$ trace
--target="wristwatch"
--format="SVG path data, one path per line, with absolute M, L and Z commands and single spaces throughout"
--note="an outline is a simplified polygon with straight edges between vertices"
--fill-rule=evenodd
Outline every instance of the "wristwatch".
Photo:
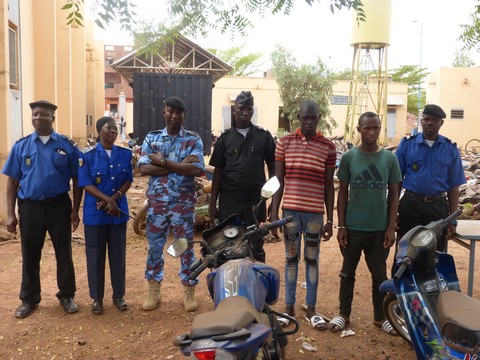
M 163 166 L 161 167 L 165 166 L 166 162 L 166 159 L 162 159 L 160 162 L 160 166 Z

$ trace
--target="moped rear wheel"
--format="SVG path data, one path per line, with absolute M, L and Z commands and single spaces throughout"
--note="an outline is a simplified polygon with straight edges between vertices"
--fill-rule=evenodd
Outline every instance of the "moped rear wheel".
M 386 317 L 392 326 L 395 330 L 403 339 L 409 343 L 411 343 L 410 335 L 409 335 L 407 326 L 401 310 L 401 308 L 395 295 L 390 293 L 385 296 L 383 303 L 384 312 Z

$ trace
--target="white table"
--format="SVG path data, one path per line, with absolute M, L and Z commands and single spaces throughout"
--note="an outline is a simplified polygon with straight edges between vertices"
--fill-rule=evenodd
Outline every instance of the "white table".
M 475 259 L 476 241 L 480 241 L 480 220 L 458 220 L 458 223 L 455 235 L 450 241 L 453 241 L 465 248 L 469 250 L 468 282 L 467 290 L 467 294 L 472 297 L 473 289 Z

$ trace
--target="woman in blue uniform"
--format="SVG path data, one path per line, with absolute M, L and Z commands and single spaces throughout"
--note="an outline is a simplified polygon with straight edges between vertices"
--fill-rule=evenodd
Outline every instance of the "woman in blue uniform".
M 100 315 L 103 311 L 103 306 L 105 275 L 105 265 L 107 246 L 110 269 L 111 282 L 113 290 L 113 302 L 120 311 L 128 309 L 124 298 L 125 292 L 126 253 L 126 233 L 128 217 L 128 205 L 126 195 L 133 181 L 131 161 L 131 150 L 126 148 L 114 145 L 118 135 L 118 129 L 115 120 L 110 117 L 101 117 L 96 124 L 96 128 L 99 135 L 98 141 L 95 147 L 82 154 L 79 170 L 79 185 L 85 189 L 85 196 L 83 214 L 88 281 L 90 296 L 93 300 L 92 309 L 93 314 Z

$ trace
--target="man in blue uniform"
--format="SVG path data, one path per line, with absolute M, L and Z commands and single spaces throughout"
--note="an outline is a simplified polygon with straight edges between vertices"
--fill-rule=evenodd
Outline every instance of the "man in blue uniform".
M 15 202 L 18 198 L 18 208 L 20 219 L 21 247 L 22 251 L 22 281 L 20 294 L 21 306 L 16 309 L 15 316 L 20 319 L 29 316 L 41 301 L 40 268 L 41 253 L 47 230 L 50 235 L 55 252 L 57 267 L 57 283 L 59 290 L 56 295 L 66 313 L 74 313 L 79 310 L 73 299 L 76 291 L 74 268 L 72 259 L 71 236 L 78 226 L 79 222 L 78 212 L 83 191 L 77 185 L 79 152 L 72 140 L 53 130 L 54 114 L 57 106 L 47 101 L 42 100 L 30 103 L 32 111 L 32 122 L 35 132 L 21 139 L 13 146 L 2 172 L 8 176 L 7 185 L 7 207 L 8 211 L 7 230 L 15 234 L 18 222 L 15 211 Z M 68 192 L 70 188 L 70 180 L 73 180 L 73 208 Z
M 183 124 L 186 108 L 182 99 L 173 96 L 165 99 L 163 113 L 166 125 L 164 129 L 148 133 L 142 145 L 141 157 L 137 163 L 142 176 L 150 175 L 147 193 L 149 207 L 147 215 L 147 237 L 149 245 L 145 275 L 149 283 L 149 294 L 143 305 L 143 309 L 148 311 L 156 308 L 160 302 L 160 286 L 164 276 L 164 256 L 163 251 L 169 231 L 173 232 L 175 239 L 182 238 L 193 240 L 194 232 L 194 211 L 196 191 L 194 178 L 204 171 L 203 145 L 199 134 L 183 129 Z M 184 306 L 187 311 L 194 311 L 197 307 L 194 290 L 198 280 L 189 281 L 190 272 L 189 267 L 196 260 L 192 244 L 181 256 L 181 268 L 179 274 L 184 290 Z
M 425 106 L 422 115 L 421 123 L 423 131 L 419 134 L 402 139 L 396 151 L 403 179 L 404 194 L 400 201 L 399 208 L 399 230 L 397 234 L 397 241 L 401 239 L 406 232 L 418 225 L 425 225 L 430 222 L 445 218 L 451 213 L 458 209 L 459 186 L 466 182 L 459 152 L 454 142 L 438 133 L 444 122 L 446 115 L 442 108 L 437 105 L 431 104 Z M 453 222 L 437 241 L 437 250 L 444 251 L 446 243 L 446 234 L 454 234 L 456 222 Z
M 254 99 L 251 91 L 242 91 L 235 100 L 234 114 L 235 122 L 234 126 L 222 133 L 216 142 L 209 164 L 215 167 L 213 178 L 210 205 L 210 217 L 222 221 L 234 213 L 238 214 L 247 225 L 252 225 L 254 221 L 252 213 L 252 206 L 257 204 L 260 198 L 260 191 L 266 180 L 265 175 L 265 164 L 267 165 L 269 177 L 275 176 L 275 143 L 271 134 L 266 130 L 252 124 L 251 120 L 254 113 Z M 252 255 L 257 261 L 265 262 L 265 253 L 263 249 L 263 239 L 259 238 L 252 243 Z M 266 221 L 266 207 L 263 203 L 258 214 L 258 221 Z

